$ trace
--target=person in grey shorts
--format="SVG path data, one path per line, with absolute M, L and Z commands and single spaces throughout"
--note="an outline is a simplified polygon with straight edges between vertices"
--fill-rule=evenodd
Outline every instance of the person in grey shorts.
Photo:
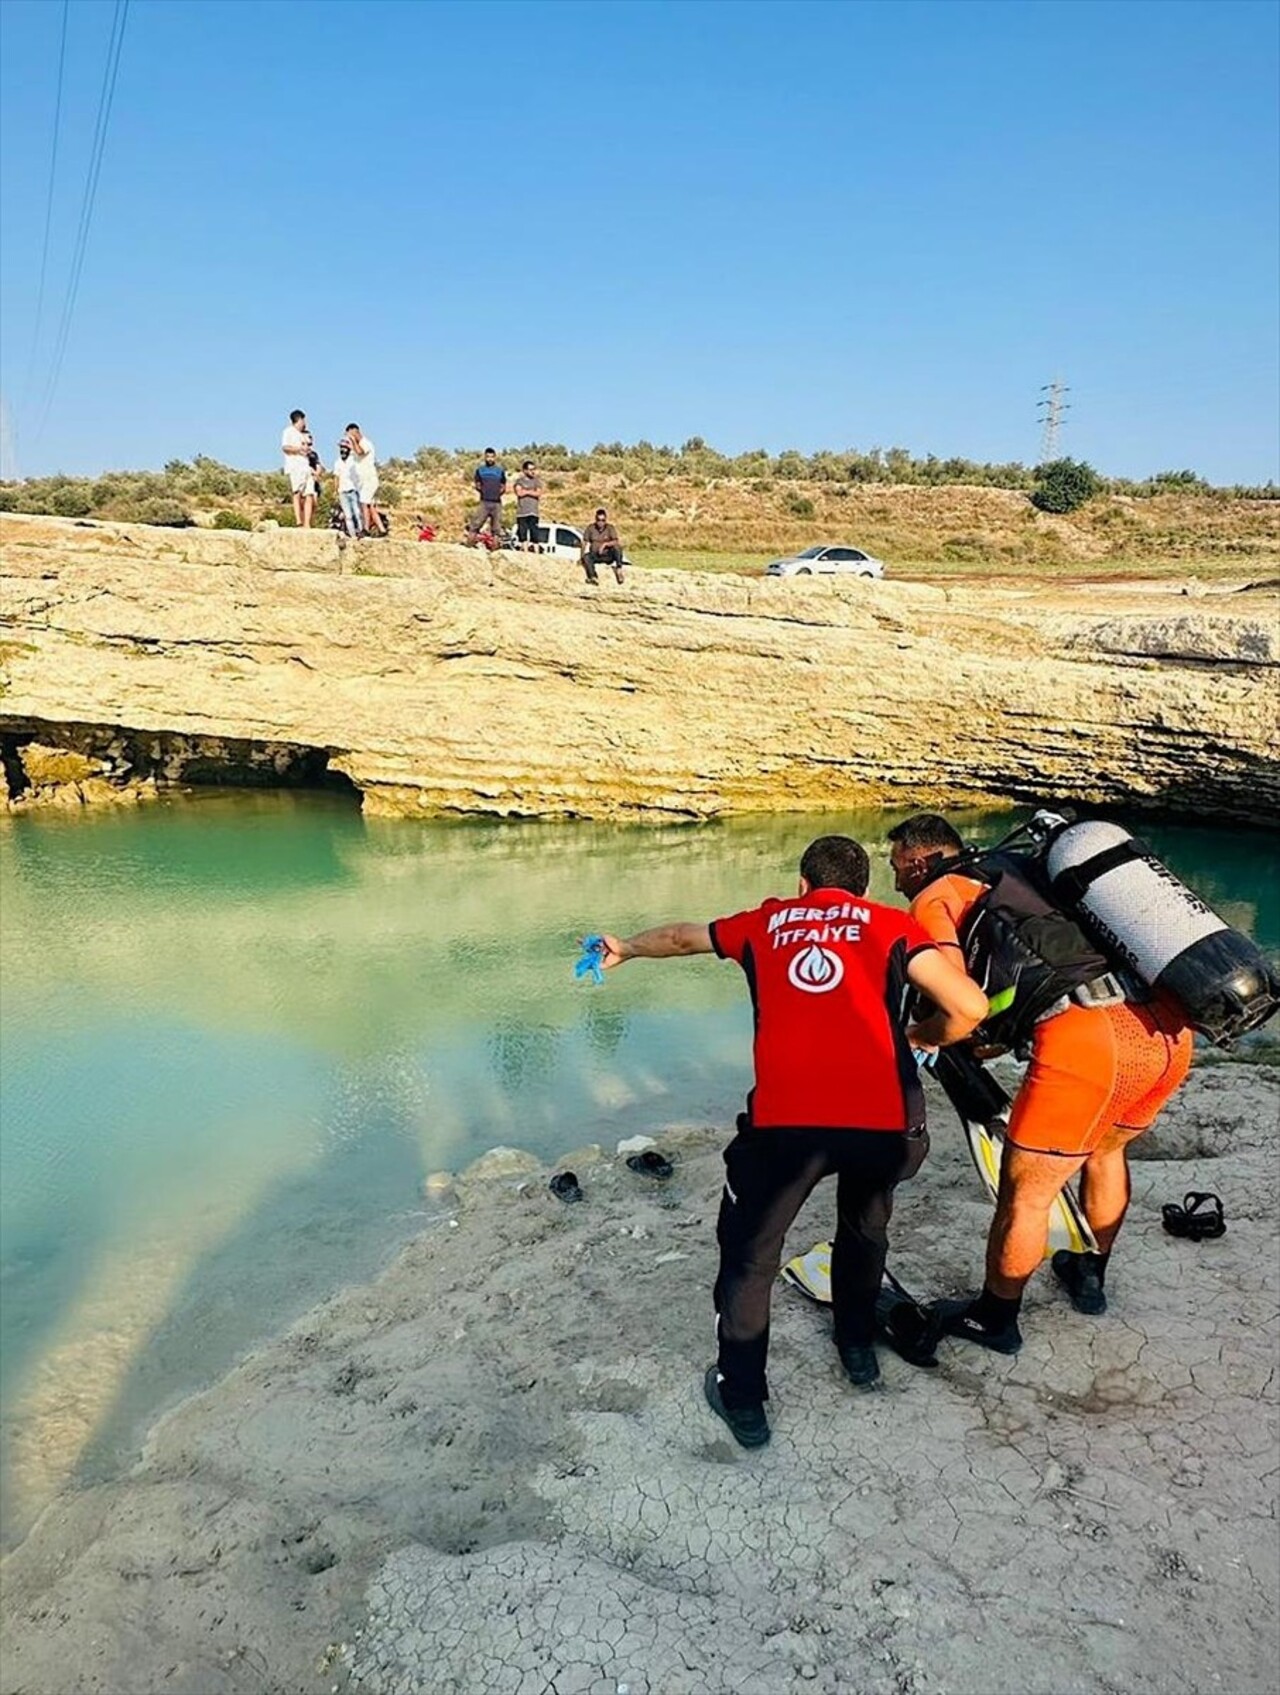
M 536 471 L 532 460 L 525 459 L 515 483 L 517 535 L 517 542 L 533 551 L 538 543 L 539 504 L 542 487 L 542 480 Z
M 479 539 L 486 523 L 490 527 L 491 545 L 500 545 L 503 528 L 502 503 L 507 481 L 505 469 L 498 461 L 495 448 L 485 448 L 483 462 L 474 470 L 473 481 L 480 503 L 468 526 L 469 538 L 473 542 Z

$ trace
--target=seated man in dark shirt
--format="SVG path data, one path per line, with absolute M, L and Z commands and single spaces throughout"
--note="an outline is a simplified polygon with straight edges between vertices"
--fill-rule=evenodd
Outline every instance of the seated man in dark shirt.
M 581 557 L 587 581 L 592 584 L 598 584 L 597 566 L 602 563 L 611 565 L 618 583 L 624 582 L 623 566 L 624 562 L 622 545 L 616 528 L 608 522 L 606 509 L 600 508 L 596 510 L 594 522 L 584 530 Z

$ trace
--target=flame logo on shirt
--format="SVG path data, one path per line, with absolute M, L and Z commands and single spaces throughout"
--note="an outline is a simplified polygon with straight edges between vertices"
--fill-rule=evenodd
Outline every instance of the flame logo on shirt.
M 844 965 L 838 954 L 815 943 L 795 955 L 788 968 L 788 979 L 795 988 L 811 993 L 824 993 L 835 989 L 843 979 Z

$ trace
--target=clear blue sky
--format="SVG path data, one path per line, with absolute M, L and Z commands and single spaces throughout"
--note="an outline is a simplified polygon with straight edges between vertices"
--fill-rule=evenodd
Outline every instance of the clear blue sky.
M 63 0 L 6 0 L 0 6 L 1 388 L 21 474 L 151 465 L 201 452 L 244 466 L 272 464 L 287 409 L 305 407 L 324 444 L 354 417 L 388 456 L 422 445 L 705 438 L 723 450 L 882 446 L 998 460 L 1038 458 L 1037 389 L 1057 375 L 1072 386 L 1062 449 L 1122 476 L 1188 466 L 1219 482 L 1280 479 L 1278 267 L 1280 12 L 1271 0 L 1037 0 L 868 3 L 381 3 L 377 0 L 133 0 L 76 311 L 48 427 L 37 433 L 98 106 L 114 0 L 72 0 L 44 323 L 30 381 Z

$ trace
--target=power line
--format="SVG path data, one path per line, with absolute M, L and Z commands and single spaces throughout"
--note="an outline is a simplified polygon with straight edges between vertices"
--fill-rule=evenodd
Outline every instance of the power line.
M 92 146 L 68 286 L 55 344 L 52 366 L 45 392 L 42 411 L 36 434 L 37 441 L 46 427 L 62 368 L 78 293 L 95 203 L 115 89 L 130 0 L 116 0 Z
M 43 318 L 56 172 L 58 154 L 69 10 L 69 0 L 63 0 L 60 47 L 59 52 L 50 163 L 34 332 L 23 389 L 24 398 L 29 395 L 38 351 Z

